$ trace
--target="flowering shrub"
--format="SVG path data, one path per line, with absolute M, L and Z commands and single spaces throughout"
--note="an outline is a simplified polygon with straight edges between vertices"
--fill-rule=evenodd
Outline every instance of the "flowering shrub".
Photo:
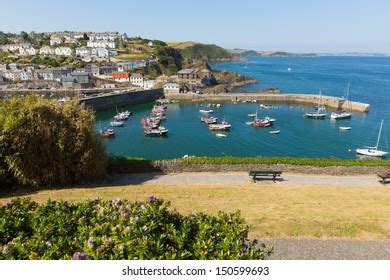
M 0 239 L 2 246 L 0 253 L 0 259 L 72 259 L 76 260 L 93 259 L 252 259 L 263 259 L 272 252 L 256 241 L 247 240 L 248 227 L 244 225 L 244 220 L 240 217 L 240 213 L 219 213 L 214 216 L 201 213 L 183 216 L 176 212 L 169 210 L 169 203 L 150 195 L 148 201 L 131 203 L 126 200 L 116 199 L 112 201 L 105 201 L 98 199 L 75 203 L 70 203 L 66 201 L 49 201 L 43 204 L 38 204 L 26 198 L 13 200 L 0 206 Z

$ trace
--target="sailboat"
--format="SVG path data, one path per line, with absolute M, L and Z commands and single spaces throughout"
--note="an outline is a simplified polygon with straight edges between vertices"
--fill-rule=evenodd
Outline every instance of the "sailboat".
M 362 155 L 374 157 L 383 157 L 387 155 L 388 153 L 389 152 L 378 150 L 379 143 L 383 126 L 383 119 L 382 119 L 378 136 L 376 146 L 372 147 L 368 146 L 363 147 L 365 148 L 356 149 L 356 153 L 360 155 Z
M 273 123 L 268 120 L 264 119 L 259 119 L 258 116 L 258 109 L 256 109 L 256 115 L 253 123 L 252 124 L 253 127 L 267 127 L 272 125 Z
M 339 110 L 341 111 L 332 112 L 330 117 L 332 118 L 330 119 L 347 119 L 352 117 L 352 113 L 345 110 Z M 345 100 L 346 104 L 349 104 L 349 107 L 351 107 L 351 102 L 349 101 L 350 87 L 350 83 L 348 83 L 346 99 Z
M 315 108 L 315 110 L 311 112 L 305 113 L 305 115 L 304 116 L 308 118 L 319 119 L 324 119 L 327 115 L 326 110 L 322 103 L 322 95 L 321 90 L 319 93 L 318 104 Z

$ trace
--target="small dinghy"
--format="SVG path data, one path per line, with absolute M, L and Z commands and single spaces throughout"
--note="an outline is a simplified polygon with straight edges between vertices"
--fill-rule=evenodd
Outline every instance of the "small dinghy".
M 268 133 L 273 134 L 279 134 L 280 132 L 280 130 L 273 130 L 275 131 L 271 131 Z
M 225 138 L 228 136 L 225 134 L 218 133 L 214 135 L 217 137 L 221 138 Z
M 347 131 L 351 129 L 351 127 L 339 127 L 339 130 L 343 131 Z
M 253 125 L 254 121 L 249 121 L 245 123 L 247 124 L 245 125 Z

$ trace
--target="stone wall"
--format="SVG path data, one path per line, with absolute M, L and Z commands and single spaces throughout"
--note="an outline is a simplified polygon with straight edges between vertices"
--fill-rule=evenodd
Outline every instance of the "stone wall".
M 153 89 L 151 90 L 146 90 L 133 92 L 129 92 L 113 93 L 100 96 L 90 97 L 85 98 L 80 100 L 80 104 L 84 104 L 87 107 L 93 108 L 96 111 L 101 111 L 113 109 L 117 106 L 120 107 L 124 106 L 140 104 L 146 102 L 153 101 L 164 96 L 163 89 Z

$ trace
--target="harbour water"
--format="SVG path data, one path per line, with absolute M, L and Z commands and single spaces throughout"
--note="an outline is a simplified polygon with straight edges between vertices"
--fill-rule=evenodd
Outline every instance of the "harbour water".
M 213 65 L 214 69 L 235 71 L 262 81 L 258 84 L 245 86 L 237 91 L 250 91 L 278 86 L 283 92 L 312 93 L 322 90 L 326 95 L 337 96 L 344 94 L 348 82 L 351 82 L 351 96 L 353 100 L 370 103 L 371 111 L 367 114 L 354 113 L 352 119 L 333 121 L 328 118 L 324 120 L 312 120 L 304 118 L 303 114 L 312 108 L 303 106 L 276 104 L 273 109 L 258 110 L 260 117 L 268 116 L 278 119 L 273 127 L 263 128 L 254 128 L 244 123 L 250 120 L 247 113 L 255 113 L 258 103 L 222 103 L 221 109 L 212 108 L 220 121 L 224 118 L 231 123 L 232 127 L 226 138 L 219 138 L 209 131 L 206 125 L 200 122 L 200 109 L 209 109 L 206 104 L 177 103 L 168 105 L 167 120 L 162 124 L 170 130 L 166 138 L 146 138 L 139 120 L 150 112 L 153 104 L 149 103 L 121 109 L 130 109 L 133 113 L 123 128 L 115 128 L 117 138 L 105 140 L 110 154 L 156 159 L 180 158 L 185 155 L 206 156 L 275 156 L 356 158 L 355 149 L 362 146 L 375 144 L 381 117 L 386 121 L 381 143 L 384 149 L 390 148 L 387 144 L 390 130 L 390 58 L 364 57 L 281 58 L 251 58 L 247 63 L 243 62 L 222 63 Z M 110 121 L 115 112 L 109 111 L 97 114 L 97 129 L 108 127 Z M 339 126 L 351 126 L 351 131 L 340 131 Z M 280 134 L 270 134 L 270 130 L 280 130 Z

